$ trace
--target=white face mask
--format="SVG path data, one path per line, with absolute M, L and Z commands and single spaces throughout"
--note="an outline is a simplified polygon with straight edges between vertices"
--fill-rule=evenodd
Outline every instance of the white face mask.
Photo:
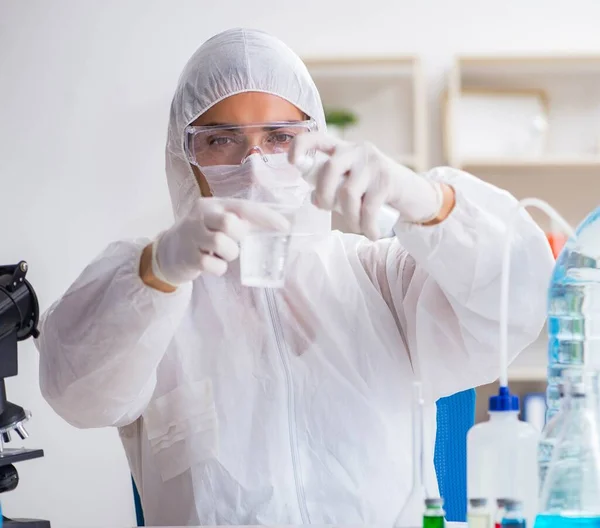
M 220 165 L 203 167 L 199 168 L 205 177 L 214 196 L 221 197 L 244 199 L 261 202 L 274 202 L 289 205 L 301 206 L 310 194 L 310 186 L 301 176 L 300 171 L 289 163 L 286 154 L 278 154 L 266 156 L 256 153 L 249 156 L 240 165 Z
M 331 213 L 316 208 L 311 202 L 311 186 L 303 179 L 299 170 L 289 163 L 285 153 L 265 156 L 257 152 L 247 157 L 241 165 L 221 165 L 200 167 L 214 197 L 245 199 L 258 202 L 266 202 L 294 206 L 299 208 L 296 223 L 296 227 L 304 232 L 310 233 L 331 231 Z

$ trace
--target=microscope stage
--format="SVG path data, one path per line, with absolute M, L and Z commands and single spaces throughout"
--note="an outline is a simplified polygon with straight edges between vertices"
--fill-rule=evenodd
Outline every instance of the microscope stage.
M 0 452 L 0 466 L 3 466 L 27 460 L 44 457 L 44 453 L 42 449 L 35 449 L 13 448 L 5 448 L 1 454 Z

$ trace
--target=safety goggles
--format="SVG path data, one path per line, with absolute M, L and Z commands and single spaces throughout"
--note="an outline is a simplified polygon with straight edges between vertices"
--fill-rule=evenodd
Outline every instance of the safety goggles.
M 251 154 L 259 153 L 265 156 L 276 154 L 287 153 L 293 140 L 297 135 L 311 132 L 316 130 L 316 121 L 312 120 L 297 122 L 276 122 L 246 125 L 189 126 L 185 129 L 185 150 L 188 161 L 193 164 L 202 167 L 221 165 L 239 165 Z

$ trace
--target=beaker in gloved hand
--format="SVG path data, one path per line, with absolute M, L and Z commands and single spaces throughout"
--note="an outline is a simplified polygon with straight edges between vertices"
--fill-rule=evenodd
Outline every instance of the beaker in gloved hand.
M 539 515 L 536 517 L 535 528 L 567 528 L 584 527 L 589 528 L 600 527 L 600 441 L 599 372 L 582 370 L 579 383 L 572 378 L 568 388 L 571 404 L 556 443 L 542 492 Z

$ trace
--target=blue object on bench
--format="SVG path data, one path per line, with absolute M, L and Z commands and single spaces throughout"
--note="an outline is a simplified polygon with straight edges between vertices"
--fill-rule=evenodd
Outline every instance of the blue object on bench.
M 475 389 L 469 389 L 441 399 L 437 403 L 437 431 L 435 445 L 434 462 L 440 494 L 444 499 L 444 506 L 447 521 L 465 522 L 467 511 L 467 447 L 466 440 L 468 430 L 474 425 L 475 417 L 475 406 L 476 394 Z
M 136 518 L 138 528 L 139 527 L 145 526 L 144 516 L 140 497 L 134 480 L 132 476 L 132 482 L 134 499 Z
M 474 423 L 476 393 L 473 388 L 441 399 L 437 403 L 437 431 L 435 445 L 434 462 L 440 494 L 444 499 L 447 520 L 464 522 L 466 518 L 467 499 L 466 490 L 466 439 L 467 433 Z M 144 526 L 144 517 L 140 499 L 135 483 L 132 479 L 137 525 Z

